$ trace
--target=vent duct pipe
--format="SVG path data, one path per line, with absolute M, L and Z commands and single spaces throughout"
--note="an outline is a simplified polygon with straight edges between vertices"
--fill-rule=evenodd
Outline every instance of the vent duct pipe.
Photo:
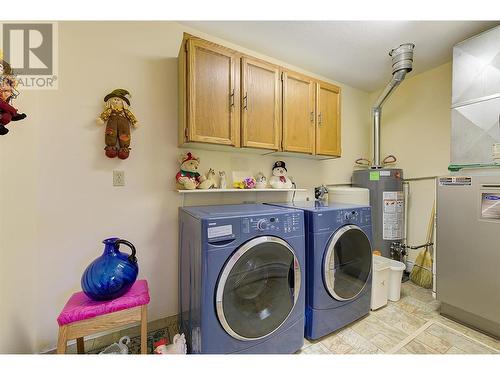
M 372 169 L 378 169 L 382 168 L 380 161 L 380 132 L 381 110 L 383 105 L 391 94 L 401 83 L 405 78 L 406 74 L 412 71 L 413 61 L 413 52 L 415 45 L 410 43 L 400 45 L 398 48 L 391 50 L 389 54 L 392 58 L 393 77 L 376 101 L 372 109 L 374 130 L 373 145 L 374 155 L 373 160 Z

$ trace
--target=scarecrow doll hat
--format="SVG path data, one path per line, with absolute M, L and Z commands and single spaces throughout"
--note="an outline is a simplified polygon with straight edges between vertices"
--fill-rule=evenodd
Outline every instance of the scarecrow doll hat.
M 111 92 L 104 97 L 104 102 L 106 102 L 110 99 L 114 97 L 115 97 L 119 98 L 123 100 L 130 106 L 130 102 L 128 97 L 127 99 L 127 96 L 131 96 L 129 92 L 127 90 L 123 89 L 116 89 Z

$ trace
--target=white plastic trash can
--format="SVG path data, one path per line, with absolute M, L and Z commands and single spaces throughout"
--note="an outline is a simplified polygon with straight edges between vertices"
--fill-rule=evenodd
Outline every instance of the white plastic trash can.
M 389 281 L 388 299 L 391 301 L 398 301 L 400 298 L 403 271 L 406 269 L 406 265 L 404 263 L 394 260 L 388 259 L 390 264 Z
M 389 259 L 379 256 L 373 256 L 372 280 L 371 299 L 371 310 L 375 310 L 380 308 L 386 305 L 388 300 L 388 291 L 390 271 L 390 266 Z

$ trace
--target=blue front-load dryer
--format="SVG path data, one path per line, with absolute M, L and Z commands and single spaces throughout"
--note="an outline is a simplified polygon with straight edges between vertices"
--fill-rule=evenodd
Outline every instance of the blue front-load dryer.
M 305 337 L 309 339 L 317 339 L 337 330 L 362 317 L 370 312 L 372 269 L 372 247 L 371 207 L 365 206 L 358 206 L 317 202 L 298 202 L 294 203 L 271 203 L 280 207 L 293 208 L 299 209 L 305 213 L 306 231 L 306 312 Z
M 180 236 L 180 302 L 181 332 L 186 333 L 189 353 L 294 353 L 303 346 L 303 337 L 305 301 L 304 281 L 305 273 L 305 241 L 304 216 L 302 211 L 259 204 L 188 207 L 179 209 Z

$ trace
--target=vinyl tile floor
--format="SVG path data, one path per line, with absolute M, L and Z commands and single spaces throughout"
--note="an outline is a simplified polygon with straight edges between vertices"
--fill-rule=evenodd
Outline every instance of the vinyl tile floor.
M 439 315 L 439 302 L 432 298 L 432 292 L 408 281 L 402 284 L 401 299 L 396 302 L 390 302 L 386 305 L 344 328 L 318 340 L 312 341 L 304 340 L 304 344 L 297 354 L 480 354 L 500 354 L 500 341 Z M 151 353 L 154 342 L 164 337 L 171 339 L 179 329 L 177 323 L 171 323 L 165 327 L 148 332 L 148 352 Z M 131 355 L 140 353 L 140 336 L 124 331 L 114 333 L 114 342 L 127 333 L 132 338 L 129 347 Z M 99 353 L 106 345 L 97 338 L 85 344 L 88 353 Z
M 439 302 L 432 298 L 432 292 L 408 281 L 402 284 L 401 299 L 396 302 L 392 302 L 344 328 L 318 340 L 312 341 L 304 340 L 304 346 L 296 353 L 301 354 L 500 354 L 500 341 L 439 315 Z

